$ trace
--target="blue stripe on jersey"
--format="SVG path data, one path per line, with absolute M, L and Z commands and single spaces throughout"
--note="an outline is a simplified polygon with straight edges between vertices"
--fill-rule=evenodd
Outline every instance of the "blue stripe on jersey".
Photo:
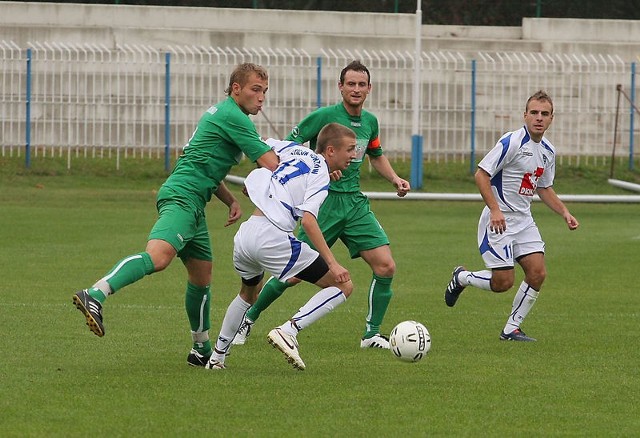
M 293 147 L 298 146 L 299 146 L 299 144 L 295 142 L 289 142 L 289 143 L 279 148 L 276 152 L 275 148 L 274 151 L 275 152 L 279 155 L 281 152 Z
M 502 151 L 497 163 L 498 165 L 501 163 L 505 156 L 509 148 L 510 141 L 512 133 L 509 134 L 502 139 L 501 138 L 500 143 L 502 143 Z
M 525 144 L 531 139 L 529 134 L 525 126 L 525 135 L 524 135 L 522 140 L 520 144 L 520 148 L 521 147 Z
M 280 275 L 279 279 L 283 278 L 293 267 L 299 258 L 301 251 L 302 243 L 294 238 L 289 236 L 289 239 L 291 247 L 291 256 L 287 264 Z
M 491 185 L 495 187 L 497 191 L 498 195 L 504 204 L 509 207 L 513 212 L 514 210 L 506 201 L 503 190 L 502 183 L 502 170 L 497 173 L 491 178 Z M 500 142 L 502 145 L 502 151 L 500 156 L 498 160 L 498 165 L 495 167 L 497 168 L 504 158 L 508 152 L 512 133 L 510 133 L 500 140 Z
M 507 207 L 513 211 L 515 211 L 514 208 L 509 205 L 505 199 L 502 184 L 502 175 L 503 171 L 501 170 L 495 174 L 491 179 L 490 181 L 492 186 L 496 188 L 497 194 L 498 196 L 501 200 Z
M 316 192 L 311 195 L 310 198 L 314 196 L 319 193 L 323 192 L 324 191 L 328 191 L 329 189 L 329 185 L 327 185 L 321 188 Z
M 489 252 L 499 259 L 503 261 L 505 261 L 490 245 L 488 239 L 488 235 L 486 231 L 481 244 L 479 247 L 479 250 L 481 255 L 485 253 L 485 252 Z
M 282 201 L 279 202 L 289 211 L 289 212 L 294 220 L 296 221 L 301 218 L 295 214 L 295 211 L 293 207 Z
M 553 150 L 548 144 L 543 141 L 541 143 L 543 147 L 547 150 L 552 154 L 555 154 Z

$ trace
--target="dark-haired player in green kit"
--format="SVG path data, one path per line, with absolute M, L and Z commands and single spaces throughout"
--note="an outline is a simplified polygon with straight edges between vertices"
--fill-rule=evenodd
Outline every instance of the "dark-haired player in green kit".
M 204 366 L 213 352 L 209 341 L 212 261 L 211 242 L 205 219 L 205 207 L 213 194 L 229 207 L 229 215 L 225 226 L 235 223 L 242 215 L 239 203 L 223 182 L 231 167 L 239 163 L 243 153 L 261 166 L 274 170 L 278 164 L 278 157 L 261 139 L 248 115 L 255 115 L 260 111 L 268 88 L 268 74 L 263 67 L 249 63 L 238 65 L 231 75 L 226 99 L 208 109 L 202 117 L 171 174 L 159 190 L 157 197 L 158 218 L 149 235 L 145 251 L 125 257 L 91 287 L 78 292 L 73 297 L 73 302 L 84 315 L 90 330 L 100 337 L 104 335 L 102 304 L 108 296 L 148 275 L 165 269 L 177 255 L 183 262 L 187 270 L 188 278 L 186 289 L 185 306 L 191 328 L 193 346 L 187 358 L 188 365 Z
M 396 268 L 389 246 L 389 240 L 370 208 L 368 199 L 360 190 L 360 170 L 365 154 L 369 156 L 370 162 L 377 172 L 394 185 L 398 195 L 403 198 L 410 190 L 410 184 L 396 174 L 382 150 L 379 139 L 379 128 L 376 116 L 364 110 L 363 105 L 371 89 L 370 72 L 360 61 L 353 61 L 341 71 L 338 85 L 343 101 L 335 105 L 321 108 L 309 114 L 292 130 L 287 139 L 301 144 L 308 141 L 313 150 L 319 132 L 327 123 L 336 122 L 352 129 L 357 134 L 357 157 L 338 179 L 332 177 L 328 196 L 319 212 L 318 223 L 330 247 L 339 239 L 346 245 L 352 258 L 362 257 L 370 266 L 373 272 L 371 284 L 368 289 L 368 311 L 364 333 L 360 343 L 361 348 L 389 348 L 388 338 L 380 334 L 380 328 L 392 295 L 391 284 Z M 243 344 L 250 329 L 261 313 L 292 284 L 281 283 L 272 277 L 264 286 L 257 300 L 249 310 L 238 334 L 234 340 L 234 344 Z M 300 240 L 310 243 L 303 230 L 299 236 Z

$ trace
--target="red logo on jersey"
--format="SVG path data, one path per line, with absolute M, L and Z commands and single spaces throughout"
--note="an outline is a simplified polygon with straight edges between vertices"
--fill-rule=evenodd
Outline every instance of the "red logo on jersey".
M 538 180 L 542 175 L 545 168 L 539 167 L 532 173 L 525 173 L 521 183 L 521 186 L 519 190 L 519 194 L 526 196 L 533 196 L 536 189 Z

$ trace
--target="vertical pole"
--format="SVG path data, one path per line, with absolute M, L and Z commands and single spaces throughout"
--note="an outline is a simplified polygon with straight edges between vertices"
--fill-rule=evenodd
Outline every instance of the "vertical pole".
M 470 173 L 473 174 L 475 169 L 475 164 L 476 156 L 475 158 L 476 148 L 475 142 L 476 134 L 475 136 L 476 124 L 476 61 L 474 58 L 471 65 L 472 66 L 471 77 L 471 125 L 470 129 L 471 141 L 470 169 Z
M 619 115 L 620 102 L 621 92 L 621 84 L 617 84 L 616 91 L 617 89 L 617 103 L 616 107 L 614 128 L 613 137 L 613 143 L 611 159 L 610 174 L 609 178 L 613 178 L 614 174 L 615 151 L 617 142 L 617 135 Z
M 417 4 L 415 18 L 415 43 L 414 66 L 413 96 L 412 115 L 413 115 L 412 126 L 413 133 L 412 138 L 412 153 L 411 174 L 410 181 L 412 188 L 418 189 L 422 188 L 423 170 L 423 138 L 420 134 L 420 108 L 421 74 L 421 33 L 422 19 L 421 0 L 417 0 Z
M 541 16 L 541 14 L 542 0 L 537 0 L 536 5 L 536 18 L 540 18 Z
M 31 109 L 31 72 L 32 52 L 31 48 L 28 48 L 26 54 L 27 54 L 26 79 L 26 108 L 25 131 L 25 164 L 26 168 L 30 168 L 31 156 L 31 115 L 30 117 Z
M 165 171 L 169 173 L 170 167 L 170 99 L 170 63 L 171 55 L 168 51 L 165 55 Z
M 630 127 L 629 156 L 629 170 L 634 171 L 634 116 L 635 94 L 635 85 L 636 67 L 636 63 L 632 61 L 631 66 L 631 91 L 630 98 L 631 102 L 630 109 Z
M 316 84 L 317 102 L 316 104 L 319 109 L 322 105 L 322 100 L 321 96 L 322 90 L 322 59 L 319 55 L 317 58 L 317 75 Z

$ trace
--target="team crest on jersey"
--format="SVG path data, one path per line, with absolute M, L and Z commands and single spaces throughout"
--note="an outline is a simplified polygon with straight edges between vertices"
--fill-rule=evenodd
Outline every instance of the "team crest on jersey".
M 539 167 L 532 173 L 525 173 L 523 177 L 519 191 L 519 194 L 525 196 L 533 196 L 536 189 L 538 181 L 544 172 L 544 167 Z
M 356 158 L 351 162 L 359 162 L 363 160 L 367 148 L 367 144 L 366 140 L 360 139 L 358 139 L 356 145 Z

